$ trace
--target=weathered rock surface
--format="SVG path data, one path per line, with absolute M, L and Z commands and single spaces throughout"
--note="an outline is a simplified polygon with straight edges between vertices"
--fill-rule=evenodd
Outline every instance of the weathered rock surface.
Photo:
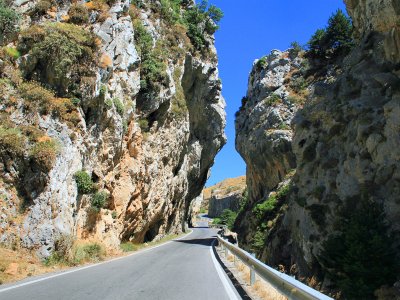
M 79 128 L 73 130 L 60 120 L 49 115 L 38 115 L 36 125 L 51 138 L 58 141 L 61 148 L 53 166 L 43 181 L 43 191 L 29 193 L 29 200 L 21 223 L 5 221 L 16 215 L 15 207 L 26 200 L 19 198 L 12 181 L 0 181 L 1 196 L 0 241 L 10 243 L 15 240 L 30 249 L 36 249 L 41 257 L 49 256 L 54 247 L 54 241 L 61 235 L 73 235 L 80 239 L 93 239 L 101 241 L 109 248 L 117 248 L 122 240 L 141 242 L 161 238 L 164 234 L 184 231 L 184 224 L 189 221 L 189 208 L 191 201 L 200 195 L 216 154 L 225 143 L 225 102 L 221 95 L 221 88 L 215 56 L 215 48 L 210 46 L 210 56 L 202 56 L 179 45 L 184 54 L 179 60 L 169 58 L 166 62 L 167 85 L 162 87 L 159 94 L 148 100 L 150 110 L 140 111 L 137 106 L 137 100 L 141 91 L 141 62 L 135 42 L 136 31 L 128 14 L 129 1 L 116 1 L 104 15 L 103 19 L 97 19 L 94 11 L 90 17 L 91 24 L 85 27 L 97 35 L 99 44 L 99 60 L 107 62 L 91 70 L 94 76 L 83 79 L 80 87 L 81 105 L 78 109 L 80 119 Z M 78 194 L 74 173 L 83 169 L 90 175 L 98 190 L 107 191 L 110 196 L 106 205 L 95 213 L 91 208 L 91 196 Z M 151 32 L 154 46 L 166 36 L 165 25 L 145 3 L 138 16 L 144 27 Z M 65 18 L 71 3 L 65 0 L 55 13 L 33 20 L 24 14 L 23 26 L 27 27 L 34 23 L 40 24 L 46 21 L 56 22 Z M 11 120 L 20 125 L 31 125 L 23 109 L 17 109 L 11 115 Z M 177 115 L 174 102 L 178 92 L 185 105 Z M 9 169 L 3 167 L 1 177 L 18 179 Z M 122 102 L 123 112 L 117 106 L 115 98 Z M 27 11 L 28 7 L 22 6 L 20 12 Z M 15 6 L 28 4 L 23 1 Z
M 332 283 L 324 271 L 324 262 L 321 257 L 324 242 L 337 232 L 337 225 L 341 219 L 343 210 L 351 208 L 357 210 L 362 199 L 383 205 L 385 220 L 392 234 L 400 229 L 400 176 L 400 141 L 399 137 L 400 91 L 398 34 L 400 15 L 398 1 L 348 1 L 347 6 L 354 23 L 358 38 L 357 45 L 338 68 L 338 72 L 333 76 L 315 81 L 308 87 L 309 94 L 305 106 L 293 111 L 283 104 L 275 105 L 264 105 L 261 100 L 276 90 L 284 89 L 286 84 L 282 78 L 290 69 L 280 65 L 278 70 L 270 75 L 264 75 L 273 68 L 269 58 L 268 67 L 258 69 L 254 66 L 250 77 L 247 101 L 239 112 L 236 121 L 236 147 L 247 163 L 247 176 L 250 203 L 236 224 L 239 240 L 245 247 L 251 248 L 255 240 L 256 231 L 260 231 L 253 209 L 256 202 L 266 198 L 288 172 L 289 168 L 297 168 L 292 180 L 292 188 L 278 214 L 265 221 L 262 240 L 265 246 L 258 254 L 263 260 L 276 267 L 282 265 L 296 275 L 311 276 L 318 274 L 326 289 Z M 281 120 L 292 123 L 291 130 L 277 136 L 275 129 Z M 398 249 L 399 241 L 395 238 L 393 248 Z M 284 110 L 285 120 L 278 112 Z M 289 84 L 295 79 L 290 73 Z
M 240 202 L 242 198 L 242 191 L 236 191 L 226 195 L 220 195 L 216 194 L 212 195 L 210 201 L 209 200 L 208 216 L 212 218 L 218 217 L 222 214 L 223 210 L 228 209 L 232 211 L 237 212 L 240 208 Z

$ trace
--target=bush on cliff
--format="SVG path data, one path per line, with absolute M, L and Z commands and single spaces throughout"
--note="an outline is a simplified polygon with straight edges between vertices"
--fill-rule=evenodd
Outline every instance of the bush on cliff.
M 185 12 L 184 19 L 188 30 L 187 34 L 196 50 L 202 50 L 207 47 L 208 47 L 208 43 L 206 37 L 207 34 L 214 34 L 219 28 L 218 22 L 219 23 L 223 16 L 223 12 L 217 7 L 213 5 L 208 6 L 208 1 L 203 0 L 198 4 L 190 8 Z
M 230 229 L 232 229 L 236 219 L 237 215 L 238 215 L 237 212 L 235 212 L 229 209 L 225 209 L 224 211 L 223 209 L 221 216 L 218 216 L 220 217 L 214 219 L 213 223 L 216 224 L 220 224 L 225 225 Z
M 18 31 L 18 22 L 20 18 L 19 14 L 7 4 L 5 0 L 0 0 L 0 32 L 1 30 L 0 39 L 0 45 L 5 43 L 15 35 Z
M 82 170 L 75 173 L 74 176 L 77 185 L 78 191 L 79 193 L 84 194 L 88 194 L 94 191 L 94 184 L 89 174 L 85 171 Z
M 384 285 L 392 285 L 396 280 L 396 276 L 400 270 L 398 252 L 394 250 L 394 237 L 389 235 L 388 227 L 382 205 L 364 197 L 351 200 L 351 205 L 341 211 L 342 217 L 337 224 L 337 234 L 331 235 L 323 245 L 324 249 L 320 258 L 325 270 L 343 292 L 346 299 L 373 299 L 374 291 Z
M 73 24 L 57 23 L 46 23 L 43 25 L 34 25 L 21 32 L 18 50 L 23 54 L 29 54 L 29 58 L 27 62 L 23 67 L 24 74 L 26 78 L 30 79 L 34 78 L 53 88 L 60 94 L 71 93 L 76 90 L 82 77 L 91 76 L 91 67 L 95 65 L 94 63 L 96 56 L 97 44 L 95 35 Z

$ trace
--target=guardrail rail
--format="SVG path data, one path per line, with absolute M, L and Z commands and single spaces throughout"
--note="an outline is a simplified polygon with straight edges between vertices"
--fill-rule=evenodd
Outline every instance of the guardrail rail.
M 225 256 L 227 257 L 229 251 L 235 258 L 238 258 L 246 265 L 250 268 L 250 283 L 251 285 L 255 283 L 255 274 L 257 274 L 270 284 L 282 294 L 291 299 L 295 300 L 299 299 L 304 300 L 314 300 L 318 299 L 325 300 L 333 300 L 333 298 L 327 296 L 320 292 L 315 290 L 292 277 L 276 270 L 263 263 L 244 250 L 218 236 L 217 238 L 220 246 L 222 246 L 225 251 Z M 213 225 L 213 227 L 221 227 L 221 225 Z

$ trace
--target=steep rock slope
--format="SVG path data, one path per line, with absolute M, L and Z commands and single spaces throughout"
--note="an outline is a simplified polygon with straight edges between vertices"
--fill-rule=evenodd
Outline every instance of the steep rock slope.
M 188 219 L 190 202 L 200 194 L 205 183 L 215 155 L 224 144 L 225 113 L 212 35 L 204 31 L 200 45 L 193 42 L 187 28 L 175 20 L 197 9 L 190 0 L 177 7 L 174 1 L 137 1 L 131 6 L 128 1 L 93 1 L 89 2 L 51 1 L 17 1 L 12 8 L 21 15 L 17 22 L 21 30 L 8 35 L 0 62 L 1 80 L 1 121 L 0 134 L 1 162 L 0 166 L 1 216 L 0 243 L 9 246 L 20 246 L 37 250 L 41 257 L 49 256 L 58 238 L 70 234 L 80 239 L 98 239 L 110 248 L 116 248 L 122 240 L 141 242 L 161 237 L 166 233 L 182 231 Z M 202 28 L 203 24 L 193 24 L 194 28 Z
M 308 93 L 305 105 L 294 114 L 290 115 L 293 131 L 289 131 L 291 139 L 281 135 L 273 144 L 268 132 L 277 127 L 266 122 L 277 105 L 263 105 L 261 101 L 265 96 L 252 100 L 251 95 L 259 89 L 251 83 L 255 67 L 251 75 L 247 102 L 243 106 L 236 119 L 237 137 L 237 148 L 247 163 L 247 176 L 250 197 L 246 210 L 236 223 L 242 244 L 247 247 L 255 249 L 264 261 L 299 276 L 314 276 L 323 282 L 322 287 L 329 289 L 336 285 L 353 285 L 354 294 L 346 294 L 350 297 L 372 297 L 368 290 L 362 295 L 363 282 L 352 281 L 347 276 L 357 269 L 348 267 L 362 256 L 375 266 L 384 264 L 394 269 L 399 260 L 399 241 L 396 234 L 400 227 L 399 173 L 400 143 L 399 135 L 400 125 L 399 27 L 400 15 L 398 1 L 349 1 L 345 3 L 354 23 L 356 39 L 356 45 L 347 57 L 335 67 L 327 66 L 325 75 L 313 79 L 304 75 Z M 375 289 L 385 284 L 392 284 L 396 279 L 396 271 L 386 275 L 380 268 L 382 277 L 373 278 L 375 271 L 370 274 Z M 267 67 L 258 72 L 262 83 L 271 81 L 271 76 L 265 75 Z M 289 169 L 296 167 L 296 172 L 292 178 L 280 183 Z M 385 262 L 374 262 L 375 255 L 386 254 Z M 278 90 L 286 87 L 283 80 L 272 90 Z M 257 139 L 251 134 L 261 128 Z M 368 236 L 375 238 L 377 243 L 364 239 Z M 292 75 L 286 84 L 296 80 Z M 258 155 L 255 146 L 265 154 Z M 268 207 L 259 203 L 275 203 Z M 274 145 L 287 145 L 279 149 Z M 260 214 L 263 209 L 270 212 Z

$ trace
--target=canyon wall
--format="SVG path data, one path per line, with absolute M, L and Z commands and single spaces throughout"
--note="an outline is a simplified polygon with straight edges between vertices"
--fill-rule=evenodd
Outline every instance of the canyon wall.
M 55 241 L 63 235 L 72 235 L 80 239 L 98 240 L 110 249 L 117 249 L 121 241 L 143 242 L 160 238 L 166 234 L 181 232 L 189 218 L 190 202 L 201 194 L 216 154 L 225 143 L 225 103 L 222 97 L 213 36 L 204 32 L 203 42 L 207 47 L 194 46 L 185 27 L 174 20 L 195 7 L 193 2 L 187 1 L 179 7 L 165 6 L 170 1 L 137 1 L 133 4 L 123 1 L 97 1 L 72 3 L 68 1 L 16 1 L 12 8 L 19 13 L 19 31 L 4 44 L 0 65 L 1 76 L 0 179 L 0 243 L 6 246 L 18 245 L 35 250 L 42 257 L 46 257 L 53 251 Z M 6 55 L 13 49 L 18 49 L 20 56 Z
M 400 138 L 400 90 L 399 47 L 400 13 L 398 1 L 349 1 L 345 2 L 354 25 L 355 45 L 349 53 L 338 61 L 327 61 L 325 66 L 319 65 L 319 69 L 302 72 L 288 52 L 273 51 L 270 55 L 255 63 L 249 79 L 249 90 L 236 119 L 236 147 L 246 162 L 249 200 L 245 210 L 235 223 L 241 244 L 246 248 L 255 250 L 261 259 L 272 265 L 301 278 L 318 278 L 320 288 L 330 291 L 336 287 L 343 273 L 335 271 L 345 261 L 336 261 L 331 257 L 334 250 L 338 258 L 345 251 L 356 259 L 361 256 L 373 260 L 374 255 L 383 251 L 392 254 L 384 264 L 393 267 L 398 265 L 400 217 Z M 304 102 L 294 107 L 290 107 L 290 95 L 280 92 L 299 88 L 299 83 Z M 385 245 L 380 251 L 369 241 L 362 240 L 360 236 L 364 229 Z M 373 280 L 377 288 L 384 284 L 391 285 L 396 279 L 395 272 L 382 281 L 377 278 Z M 261 215 L 262 203 L 274 203 L 273 207 Z M 357 255 L 346 248 L 350 245 L 356 249 L 358 241 L 362 245 Z M 308 56 L 300 53 L 300 57 Z

